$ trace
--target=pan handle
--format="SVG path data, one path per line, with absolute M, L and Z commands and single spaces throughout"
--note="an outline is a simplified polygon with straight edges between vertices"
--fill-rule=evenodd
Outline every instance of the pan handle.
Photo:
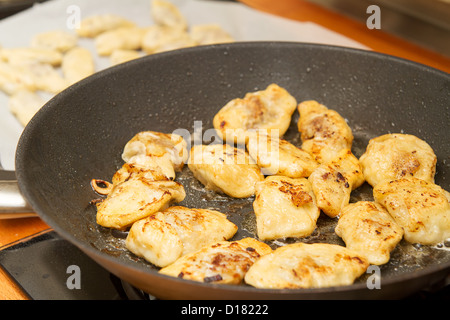
M 10 171 L 0 170 L 0 219 L 11 219 L 33 217 L 38 216 L 28 204 L 21 194 L 18 185 L 15 173 L 14 171 Z

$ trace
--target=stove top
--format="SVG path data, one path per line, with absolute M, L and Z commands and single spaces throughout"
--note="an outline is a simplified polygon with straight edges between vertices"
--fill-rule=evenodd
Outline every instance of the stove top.
M 36 300 L 133 300 L 154 299 L 149 295 L 121 280 L 100 266 L 76 247 L 53 231 L 33 238 L 29 241 L 17 244 L 0 251 L 0 265 L 31 299 Z
M 157 299 L 123 281 L 100 266 L 78 248 L 59 236 L 56 232 L 51 231 L 33 238 L 28 241 L 11 246 L 0 251 L 0 264 L 3 268 L 25 293 L 33 300 L 155 300 Z M 437 286 L 425 289 L 407 298 L 411 300 L 450 300 L 450 285 L 448 279 Z

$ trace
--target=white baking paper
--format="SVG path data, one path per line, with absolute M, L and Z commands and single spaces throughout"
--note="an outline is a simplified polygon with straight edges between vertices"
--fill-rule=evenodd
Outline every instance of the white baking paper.
M 363 49 L 367 48 L 349 38 L 310 22 L 297 22 L 254 10 L 240 3 L 202 0 L 171 0 L 180 10 L 190 25 L 212 23 L 218 24 L 232 35 L 236 41 L 292 41 L 328 44 Z M 150 12 L 150 0 L 54 0 L 35 5 L 29 9 L 0 21 L 0 46 L 7 48 L 29 46 L 33 36 L 38 33 L 53 30 L 73 30 L 78 13 L 81 19 L 95 14 L 108 13 L 115 13 L 131 20 L 142 27 L 153 25 Z M 8 106 L 8 96 L 0 91 L 0 161 L 4 169 L 14 170 L 14 162 L 16 146 L 23 129 L 21 125 L 9 111 Z M 92 39 L 80 39 L 79 44 L 91 50 L 96 58 L 96 67 L 98 71 L 110 66 L 109 60 L 105 58 L 99 58 L 95 53 Z

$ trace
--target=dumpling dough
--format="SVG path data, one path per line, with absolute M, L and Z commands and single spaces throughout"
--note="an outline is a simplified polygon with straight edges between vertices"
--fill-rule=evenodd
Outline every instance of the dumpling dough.
M 141 49 L 143 37 L 145 32 L 144 29 L 137 27 L 121 27 L 111 30 L 107 31 L 97 36 L 95 40 L 95 45 L 98 55 L 103 56 L 110 56 L 114 51 L 118 49 L 131 50 L 137 50 Z
M 368 201 L 361 201 L 349 204 L 342 209 L 338 223 L 335 229 L 336 234 L 341 237 L 346 244 L 346 247 L 357 252 L 366 258 L 370 264 L 377 265 L 381 265 L 387 263 L 390 258 L 390 253 L 401 240 L 403 236 L 403 230 L 386 211 L 382 206 L 376 203 Z
M 15 48 L 2 48 L 0 51 L 0 61 L 4 61 L 16 66 L 20 65 L 37 64 L 47 64 L 53 67 L 57 67 L 61 65 L 63 54 L 59 51 L 55 49 L 46 48 L 30 47 L 17 47 Z
M 167 177 L 157 164 L 153 159 L 154 158 L 144 155 L 140 155 L 132 157 L 130 161 L 125 163 L 119 170 L 117 170 L 112 179 L 113 185 L 117 185 L 125 181 L 138 177 L 142 177 L 150 181 L 154 181 L 171 180 L 171 178 Z
M 187 31 L 183 29 L 165 26 L 154 25 L 147 28 L 144 33 L 142 40 L 142 47 L 144 51 L 148 54 L 157 53 L 172 50 L 188 47 L 195 46 L 196 44 L 194 40 L 190 36 Z
M 319 288 L 346 285 L 351 285 L 355 279 L 362 275 L 369 265 L 365 258 L 353 251 L 341 246 L 337 245 L 322 243 L 309 244 L 301 243 L 296 243 L 283 246 L 278 248 L 274 251 L 262 257 L 251 266 L 245 277 L 245 282 L 248 284 L 258 288 L 279 289 L 314 288 Z
M 64 53 L 71 49 L 77 45 L 78 39 L 77 35 L 70 33 L 66 31 L 58 30 L 53 30 L 51 31 L 43 32 L 35 35 L 31 41 L 31 47 L 36 48 L 43 48 L 55 50 L 59 51 Z
M 104 32 L 118 28 L 125 27 L 134 27 L 135 23 L 121 16 L 113 14 L 99 14 L 90 16 L 84 19 L 80 23 L 80 27 L 76 29 L 77 34 L 81 37 L 93 38 L 99 35 Z
M 346 149 L 351 149 L 353 139 L 353 135 L 351 129 L 342 116 L 334 110 L 329 109 L 325 106 L 313 100 L 303 102 L 298 105 L 298 109 L 300 116 L 298 123 L 298 129 L 301 134 L 302 144 L 301 148 L 311 154 L 320 163 L 327 163 L 336 157 L 341 150 Z
M 25 127 L 31 119 L 39 110 L 46 102 L 38 93 L 31 91 L 25 90 L 21 90 L 11 95 L 11 96 L 8 102 L 8 106 L 10 111 L 14 114 L 18 121 Z
M 143 54 L 139 51 L 135 50 L 123 49 L 116 49 L 111 53 L 110 60 L 112 66 L 116 65 L 133 60 L 137 59 L 143 56 Z
M 450 194 L 436 184 L 413 177 L 390 181 L 385 179 L 382 183 L 377 184 L 373 191 L 375 201 L 384 206 L 397 223 L 404 229 L 404 239 L 411 243 L 417 243 L 425 245 L 430 245 L 442 242 L 450 237 Z
M 194 176 L 207 188 L 218 192 L 222 192 L 232 197 L 239 198 L 245 198 L 254 195 L 256 182 L 262 181 L 264 177 L 258 166 L 245 150 L 233 147 L 226 144 L 212 144 L 208 145 L 200 145 L 194 146 L 191 150 L 188 165 Z
M 237 226 L 228 220 L 225 214 L 217 211 L 204 209 L 194 209 L 178 206 L 174 206 L 134 223 L 131 228 L 126 239 L 126 247 L 132 252 L 138 256 L 143 257 L 148 261 L 159 267 L 164 267 L 172 263 L 180 257 L 184 255 L 198 250 L 207 244 L 230 239 L 237 231 Z
M 97 223 L 104 227 L 119 229 L 124 229 L 130 226 L 138 220 L 142 219 L 166 208 L 171 204 L 175 202 L 181 202 L 185 197 L 185 191 L 182 185 L 176 182 L 167 180 L 159 181 L 150 181 L 141 176 L 134 179 L 127 180 L 114 186 L 106 199 L 96 204 L 97 208 Z
M 195 25 L 190 28 L 190 35 L 193 40 L 199 45 L 205 45 L 212 44 L 233 42 L 234 40 L 220 25 L 214 24 L 207 24 L 203 25 Z
M 316 197 L 317 204 L 320 209 L 331 218 L 338 216 L 342 208 L 349 203 L 352 191 L 364 183 L 364 177 L 362 172 L 362 168 L 358 160 L 352 153 L 350 149 L 344 149 L 338 153 L 337 157 L 327 164 L 322 164 L 310 175 L 308 179 L 311 184 L 314 193 Z
M 316 222 L 320 214 L 320 211 L 315 202 L 315 198 L 308 180 L 304 178 L 295 179 L 279 176 L 269 176 L 264 181 L 256 183 L 256 197 L 253 206 L 256 217 L 258 239 L 263 240 L 270 240 L 288 237 L 301 237 L 310 235 L 316 227 Z
M 169 134 L 152 131 L 142 131 L 137 134 L 131 139 L 127 143 L 124 148 L 122 155 L 123 160 L 130 163 L 135 162 L 135 157 L 144 155 L 152 159 L 146 160 L 153 162 L 152 168 L 158 168 L 170 179 L 175 179 L 175 172 L 181 171 L 188 157 L 187 144 L 183 137 L 176 134 Z
M 234 284 L 240 284 L 250 266 L 258 259 L 262 256 L 271 252 L 272 250 L 267 244 L 258 241 L 252 238 L 246 238 L 236 241 L 223 241 L 211 244 L 195 252 L 183 256 L 172 264 L 158 271 L 162 274 L 185 279 L 209 283 Z
M 21 65 L 11 65 L 8 63 L 2 61 L 0 56 L 0 90 L 9 95 L 13 95 L 22 91 L 34 92 L 37 90 L 34 77 L 30 70 Z
M 266 134 L 271 135 L 273 130 L 278 133 L 278 137 L 282 137 L 287 130 L 290 124 L 292 115 L 296 108 L 296 99 L 287 92 L 286 90 L 275 84 L 271 84 L 264 90 L 255 92 L 247 93 L 244 98 L 237 98 L 230 101 L 216 114 L 213 120 L 213 125 L 221 139 L 231 144 L 232 143 L 244 144 L 248 141 L 249 131 L 260 129 L 266 130 Z
M 58 93 L 67 87 L 68 83 L 62 76 L 59 71 L 55 68 L 61 64 L 63 55 L 58 51 L 50 49 L 38 48 L 12 48 L 10 49 L 0 49 L 0 90 L 10 95 L 18 92 L 22 90 L 35 91 L 44 91 L 48 93 L 54 94 Z
M 95 64 L 94 59 L 92 53 L 88 49 L 78 46 L 73 48 L 66 52 L 63 58 L 61 67 L 65 78 L 69 84 L 73 84 L 95 73 Z
M 274 137 L 264 134 L 255 133 L 250 135 L 247 145 L 247 149 L 250 155 L 257 163 L 265 175 L 281 175 L 293 178 L 297 178 L 308 177 L 319 165 L 308 152 L 304 151 L 285 140 Z
M 360 158 L 361 165 L 363 166 L 363 171 L 366 181 L 374 187 L 379 183 L 385 180 L 393 180 L 402 178 L 413 177 L 425 180 L 433 183 L 436 170 L 437 157 L 431 147 L 424 141 L 413 135 L 395 133 L 397 134 L 387 134 L 374 138 L 370 140 L 365 152 Z
M 151 15 L 156 25 L 161 26 L 183 29 L 187 29 L 188 25 L 187 21 L 180 11 L 177 6 L 168 1 L 162 0 L 151 0 Z

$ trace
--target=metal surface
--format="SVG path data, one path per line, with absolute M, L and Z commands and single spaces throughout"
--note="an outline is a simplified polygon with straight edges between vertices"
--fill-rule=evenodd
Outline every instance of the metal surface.
M 434 51 L 446 56 L 450 56 L 450 2 L 441 0 L 307 0 L 333 10 L 339 12 L 364 23 L 369 18 L 370 14 L 366 12 L 369 5 L 377 5 L 380 9 L 381 30 L 407 40 L 416 44 Z
M 117 300 L 119 291 L 115 285 L 114 278 L 106 271 L 76 247 L 63 239 L 54 232 L 47 232 L 25 242 L 16 244 L 0 251 L 0 265 L 20 286 L 22 290 L 30 299 L 37 300 Z M 77 280 L 74 275 L 80 275 Z
M 315 99 L 341 113 L 349 122 L 355 137 L 353 149 L 356 156 L 360 156 L 371 137 L 391 132 L 412 133 L 429 142 L 438 157 L 436 183 L 450 190 L 449 154 L 450 144 L 448 137 L 450 76 L 439 71 L 396 58 L 370 52 L 327 46 L 291 43 L 235 43 L 224 45 L 192 48 L 149 56 L 101 72 L 69 88 L 54 98 L 42 108 L 25 129 L 17 147 L 16 170 L 20 188 L 29 203 L 49 226 L 100 264 L 120 278 L 160 299 L 355 299 L 400 298 L 443 279 L 450 270 L 450 254 L 447 250 L 401 243 L 394 251 L 390 262 L 381 267 L 381 289 L 369 290 L 367 286 L 368 273 L 350 286 L 316 289 L 282 290 L 263 290 L 244 285 L 235 286 L 200 283 L 159 275 L 155 267 L 130 253 L 124 246 L 124 234 L 96 225 L 96 208 L 89 202 L 98 197 L 88 184 L 92 178 L 109 180 L 122 163 L 120 156 L 126 142 L 139 131 L 151 130 L 169 133 L 179 129 L 186 129 L 193 134 L 195 125 L 201 124 L 203 130 L 210 129 L 214 114 L 229 100 L 276 83 L 285 88 L 299 100 Z M 214 208 L 227 214 L 240 227 L 234 239 L 255 235 L 255 223 L 251 199 L 233 199 L 205 190 L 186 167 L 176 179 L 185 186 L 187 197 L 181 204 L 189 207 Z M 335 220 L 322 215 L 319 219 L 317 230 L 310 237 L 303 239 L 288 239 L 284 241 L 327 242 L 343 243 L 334 233 Z M 298 116 L 296 112 L 285 138 L 299 146 L 300 142 L 296 126 Z M 366 184 L 353 194 L 352 201 L 371 198 L 371 188 Z
M 0 219 L 8 219 L 23 218 L 37 216 L 33 209 L 32 209 L 24 199 L 20 192 L 17 181 L 14 171 L 5 171 L 0 169 L 0 205 L 1 203 L 0 212 Z

